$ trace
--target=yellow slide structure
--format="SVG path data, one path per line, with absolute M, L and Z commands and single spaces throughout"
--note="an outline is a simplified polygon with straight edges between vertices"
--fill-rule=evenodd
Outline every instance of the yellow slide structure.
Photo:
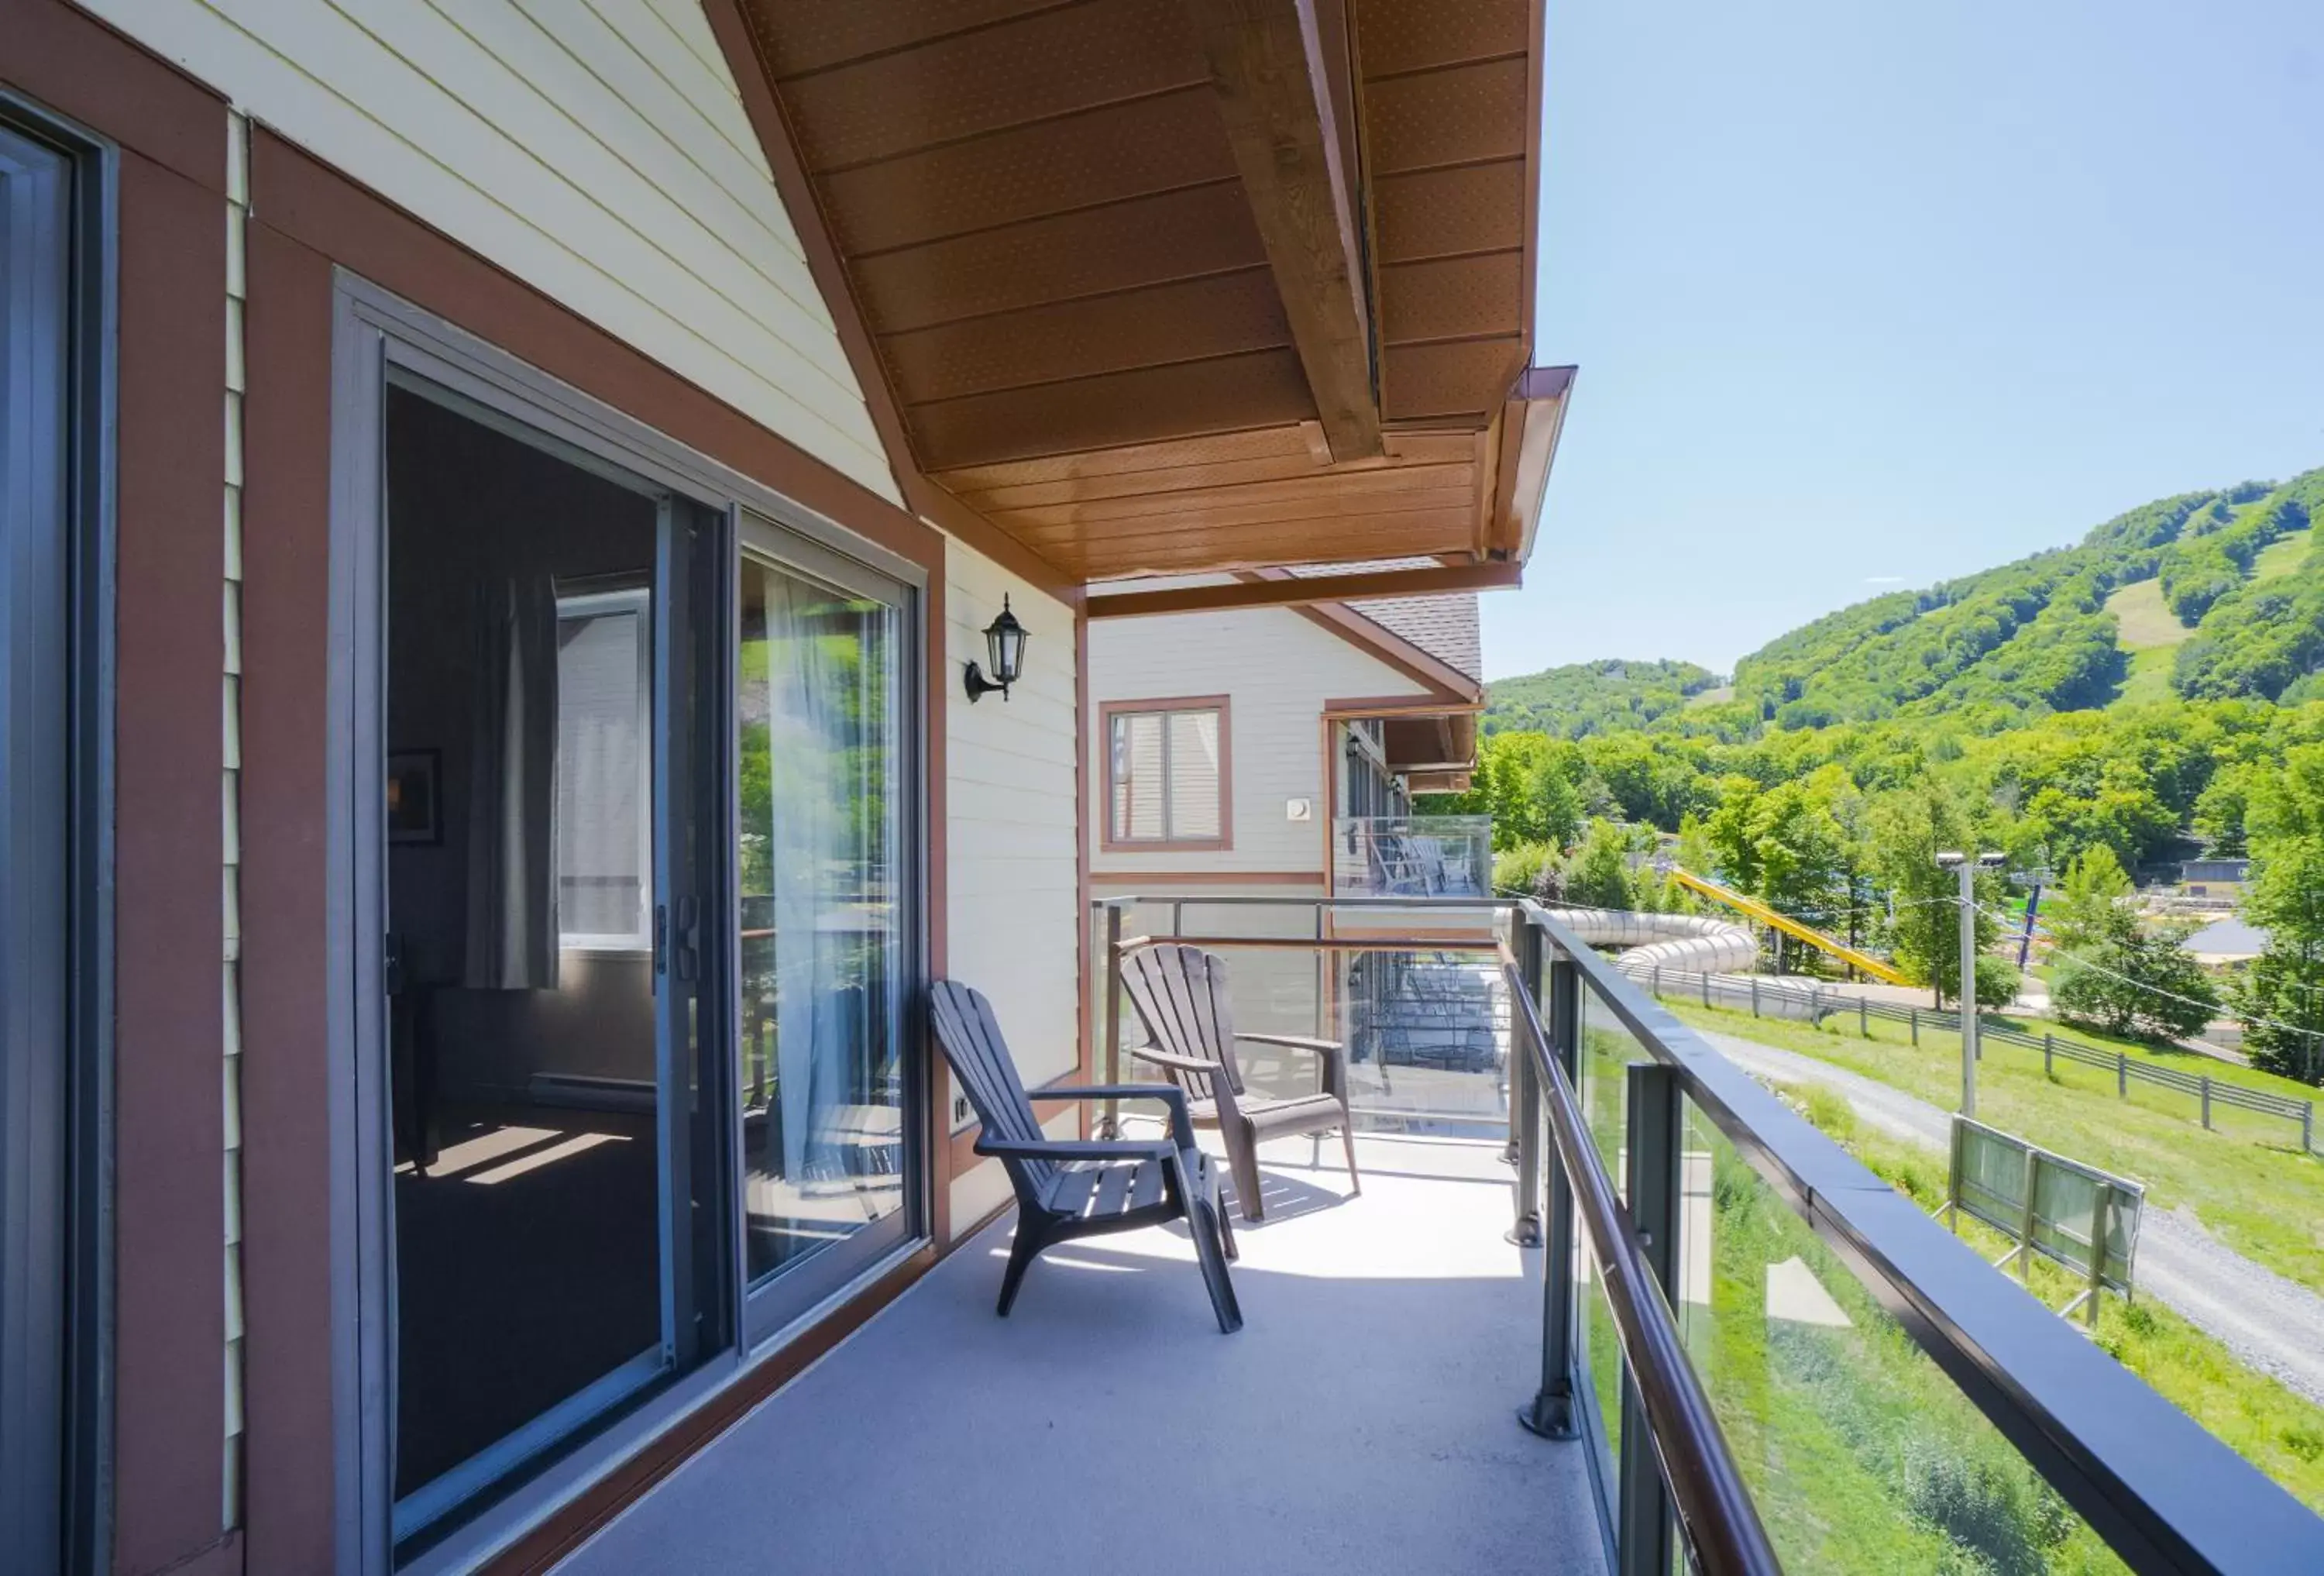
M 1672 876 L 1687 889 L 1830 954 L 1880 981 L 1899 985 L 1910 983 L 1895 968 L 1853 948 L 1837 939 L 1798 922 L 1767 906 L 1681 868 L 1673 867 Z

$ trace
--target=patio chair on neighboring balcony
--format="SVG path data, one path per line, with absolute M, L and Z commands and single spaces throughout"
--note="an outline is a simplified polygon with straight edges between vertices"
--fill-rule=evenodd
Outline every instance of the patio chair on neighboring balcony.
M 1242 1214 L 1250 1221 L 1264 1218 L 1256 1147 L 1267 1139 L 1340 1129 L 1354 1193 L 1360 1194 L 1349 1102 L 1344 1047 L 1336 1042 L 1298 1037 L 1233 1031 L 1225 959 L 1193 946 L 1165 944 L 1132 950 L 1122 958 L 1122 974 L 1137 1011 L 1156 1046 L 1131 1049 L 1131 1055 L 1165 1070 L 1190 1098 L 1194 1125 L 1218 1129 L 1223 1137 Z M 1318 1093 L 1274 1100 L 1250 1098 L 1233 1048 L 1237 1040 L 1310 1052 L 1320 1063 Z
M 1045 1247 L 1084 1236 L 1109 1233 L 1185 1217 L 1220 1328 L 1230 1334 L 1242 1323 L 1226 1263 L 1238 1256 L 1214 1169 L 1196 1146 L 1185 1095 L 1174 1084 L 1050 1087 L 1027 1094 L 985 997 L 965 985 L 939 980 L 931 988 L 930 1012 L 937 1040 L 983 1127 L 974 1151 L 1001 1159 L 1018 1200 L 1019 1218 L 996 1311 L 1007 1317 L 1028 1267 Z M 1168 1106 L 1170 1136 L 1159 1140 L 1058 1140 L 1045 1134 L 1033 1113 L 1032 1100 L 1158 1099 Z

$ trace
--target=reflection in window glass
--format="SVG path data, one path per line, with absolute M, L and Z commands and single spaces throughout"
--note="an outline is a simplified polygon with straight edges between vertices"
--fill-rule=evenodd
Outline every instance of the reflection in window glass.
M 649 799 L 650 668 L 644 591 L 559 597 L 557 673 L 557 854 L 559 926 L 564 945 L 645 950 L 650 871 L 649 832 L 643 810 Z
M 899 613 L 884 602 L 850 595 L 747 558 L 742 567 L 738 703 L 742 961 L 740 1009 L 749 1277 L 756 1282 L 904 1207 L 904 1107 L 897 1009 L 900 938 L 898 901 Z

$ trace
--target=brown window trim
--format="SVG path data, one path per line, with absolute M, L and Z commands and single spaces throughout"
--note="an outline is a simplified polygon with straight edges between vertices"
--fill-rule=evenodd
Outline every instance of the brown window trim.
M 1100 709 L 1097 745 L 1102 753 L 1100 848 L 1104 853 L 1135 853 L 1176 852 L 1231 852 L 1233 847 L 1231 696 L 1224 695 L 1134 699 L 1102 703 Z M 1119 715 L 1214 709 L 1219 714 L 1220 749 L 1220 835 L 1213 839 L 1117 839 L 1113 834 L 1114 777 L 1112 742 L 1113 719 Z

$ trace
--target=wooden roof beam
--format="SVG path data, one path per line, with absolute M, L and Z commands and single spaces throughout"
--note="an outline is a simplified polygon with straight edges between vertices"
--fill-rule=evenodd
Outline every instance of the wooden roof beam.
M 1315 0 L 1185 0 L 1206 58 L 1241 180 L 1262 240 L 1334 463 L 1379 456 L 1383 453 L 1371 325 L 1363 290 L 1353 178 L 1343 161 L 1343 140 L 1331 86 L 1333 69 L 1318 23 Z
M 1144 592 L 1092 593 L 1084 603 L 1089 618 L 1142 616 L 1268 606 L 1295 607 L 1373 598 L 1439 594 L 1515 587 L 1520 584 L 1522 567 L 1513 561 L 1446 567 L 1408 568 L 1195 585 Z

